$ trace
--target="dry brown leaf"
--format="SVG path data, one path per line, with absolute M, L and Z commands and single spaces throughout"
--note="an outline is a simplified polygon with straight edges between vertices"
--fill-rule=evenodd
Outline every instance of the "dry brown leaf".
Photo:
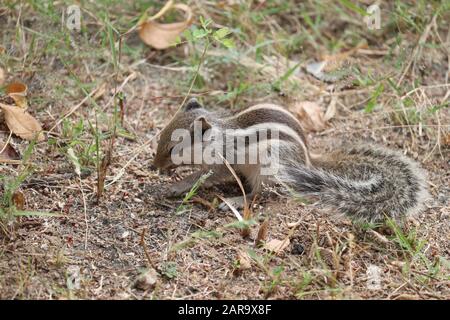
M 25 204 L 25 197 L 23 193 L 21 191 L 17 190 L 13 193 L 12 200 L 13 202 L 17 210 L 24 210 Z
M 3 111 L 5 115 L 6 124 L 13 133 L 22 138 L 26 140 L 32 140 L 36 138 L 37 141 L 44 141 L 44 136 L 41 126 L 37 120 L 23 109 L 15 106 L 12 106 L 0 103 L 0 107 Z
M 139 35 L 143 42 L 152 47 L 160 50 L 168 48 L 174 44 L 181 33 L 192 23 L 193 15 L 191 8 L 184 4 L 172 4 L 169 2 L 159 13 L 142 23 L 139 27 Z M 169 23 L 160 23 L 153 21 L 164 15 L 165 12 L 172 8 L 181 10 L 185 12 L 186 16 L 185 20 L 181 22 Z
M 261 225 L 258 231 L 258 233 L 255 242 L 257 246 L 260 246 L 267 238 L 268 231 L 269 221 L 267 218 Z
M 323 112 L 321 108 L 317 103 L 308 101 L 303 101 L 294 105 L 292 110 L 297 116 L 303 127 L 307 131 L 314 131 L 318 132 L 323 131 L 326 127 L 326 125 Z
M 289 246 L 290 242 L 289 238 L 287 238 L 283 240 L 273 239 L 267 242 L 264 246 L 265 250 L 266 248 L 267 250 L 277 254 L 281 252 Z
M 397 268 L 401 271 L 404 267 L 406 263 L 403 261 L 402 261 L 395 260 L 390 262 L 391 265 Z
M 450 133 L 446 133 L 448 134 L 445 134 L 442 140 L 443 145 L 448 146 L 450 146 Z
M 374 230 L 370 229 L 368 229 L 367 232 L 371 237 L 373 240 L 381 244 L 388 244 L 389 242 L 389 240 L 383 235 L 379 233 Z
M 251 259 L 247 253 L 241 250 L 239 250 L 238 253 L 239 269 L 242 270 L 250 269 L 251 267 Z
M 13 98 L 17 106 L 22 107 L 20 108 L 26 109 L 28 106 L 26 97 L 27 93 L 27 86 L 24 84 L 20 82 L 10 83 L 6 88 L 6 93 L 12 98 Z

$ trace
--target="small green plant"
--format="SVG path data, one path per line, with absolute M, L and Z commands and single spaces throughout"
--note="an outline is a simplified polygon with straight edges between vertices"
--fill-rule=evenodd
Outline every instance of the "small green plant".
M 184 31 L 182 35 L 186 40 L 195 49 L 191 57 L 190 65 L 196 66 L 195 71 L 191 76 L 188 96 L 194 86 L 199 89 L 203 87 L 206 81 L 199 72 L 202 65 L 205 59 L 206 53 L 211 46 L 215 44 L 222 46 L 228 49 L 233 48 L 235 45 L 233 40 L 230 36 L 232 32 L 228 27 L 220 28 L 215 30 L 211 28 L 212 20 L 210 19 L 204 19 L 201 15 L 200 20 L 200 28 L 195 25 Z M 175 44 L 181 43 L 181 37 L 178 38 Z
M 240 221 L 238 220 L 236 221 L 225 225 L 224 227 L 227 228 L 235 228 L 241 230 L 247 229 L 253 225 L 257 224 L 257 222 L 253 219 L 244 220 L 246 219 Z
M 32 141 L 28 146 L 23 155 L 21 169 L 16 177 L 7 177 L 3 175 L 0 175 L 0 179 L 3 185 L 3 191 L 2 204 L 0 207 L 0 220 L 9 219 L 16 215 L 19 215 L 24 212 L 17 209 L 13 199 L 14 193 L 18 190 L 20 186 L 33 172 L 33 168 L 29 161 L 35 146 L 36 141 Z
M 62 136 L 60 140 L 66 143 L 61 143 L 54 139 L 53 138 L 49 139 L 48 144 L 51 145 L 59 146 L 59 151 L 63 154 L 67 155 L 68 159 L 72 161 L 75 156 L 79 161 L 81 169 L 96 164 L 97 146 L 94 139 L 85 139 L 86 129 L 86 125 L 81 117 L 78 121 L 72 122 L 67 119 L 64 120 L 62 124 Z
M 357 230 L 359 229 L 364 231 L 377 229 L 378 228 L 384 225 L 382 223 L 378 223 L 362 220 L 353 220 L 353 225 Z
M 411 228 L 405 233 L 399 225 L 392 219 L 388 218 L 386 223 L 389 228 L 394 232 L 393 241 L 398 244 L 405 254 L 408 259 L 413 262 L 419 259 L 423 262 L 428 270 L 432 264 L 430 260 L 424 255 L 423 250 L 427 243 L 425 239 L 420 239 L 417 233 L 417 229 L 413 227 Z
M 209 231 L 201 230 L 193 233 L 186 239 L 172 246 L 171 251 L 176 251 L 184 249 L 193 246 L 196 242 L 200 240 L 207 239 L 209 240 L 221 238 L 223 234 L 214 230 Z
M 181 214 L 189 209 L 190 209 L 189 202 L 197 193 L 197 192 L 200 187 L 205 181 L 212 173 L 212 171 L 209 171 L 209 172 L 201 176 L 194 184 L 190 190 L 184 197 L 181 204 L 180 205 L 176 210 L 176 214 Z
M 170 279 L 175 279 L 178 273 L 177 269 L 177 265 L 176 263 L 172 261 L 168 261 L 163 264 L 161 268 L 161 273 L 165 276 Z
M 0 174 L 0 180 L 3 185 L 3 195 L 1 200 L 0 211 L 0 221 L 10 219 L 16 216 L 58 216 L 54 214 L 43 212 L 26 211 L 16 207 L 16 203 L 14 201 L 14 195 L 19 188 L 22 183 L 33 173 L 34 169 L 30 161 L 31 156 L 33 152 L 36 142 L 35 140 L 32 140 L 24 152 L 22 160 L 22 164 L 19 171 L 18 175 L 15 177 L 8 177 Z
M 213 21 L 210 19 L 205 19 L 200 15 L 200 28 L 195 25 L 189 29 L 185 30 L 183 34 L 187 41 L 194 44 L 197 44 L 201 42 L 208 45 L 214 42 L 222 45 L 227 48 L 233 48 L 235 45 L 233 40 L 229 37 L 232 32 L 228 27 L 225 27 L 214 30 L 209 27 Z M 181 42 L 181 38 L 178 38 L 177 44 Z
M 271 279 L 268 282 L 265 289 L 264 288 L 265 294 L 266 298 L 267 297 L 273 293 L 274 293 L 277 288 L 281 283 L 281 277 L 284 270 L 284 266 L 277 266 L 270 270 Z
M 280 92 L 282 91 L 282 84 L 290 78 L 294 73 L 300 65 L 301 63 L 299 62 L 287 70 L 284 75 L 283 75 L 272 84 L 273 91 Z
M 313 279 L 313 277 L 311 273 L 307 271 L 306 271 L 302 273 L 301 281 L 300 282 L 297 286 L 296 291 L 296 297 L 300 299 L 304 297 L 307 293 L 305 291 L 306 288 L 312 283 Z
M 366 11 L 356 4 L 355 5 L 352 1 L 346 0 L 339 0 L 340 3 L 347 8 L 356 13 L 364 17 L 365 16 L 369 15 L 368 14 Z
M 365 112 L 369 113 L 373 111 L 376 106 L 378 99 L 383 92 L 384 90 L 384 86 L 381 82 L 377 87 L 375 91 L 373 93 L 371 97 L 364 110 Z

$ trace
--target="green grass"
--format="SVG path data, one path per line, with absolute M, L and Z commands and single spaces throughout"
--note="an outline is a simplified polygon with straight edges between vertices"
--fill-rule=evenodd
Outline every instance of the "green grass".
M 10 219 L 13 217 L 22 213 L 22 210 L 16 208 L 16 205 L 13 200 L 14 194 L 20 187 L 20 186 L 32 173 L 34 169 L 30 162 L 29 162 L 33 152 L 35 145 L 35 141 L 32 141 L 27 148 L 22 156 L 22 164 L 17 176 L 10 176 L 0 175 L 0 180 L 2 181 L 3 187 L 2 204 L 0 207 L 0 224 L 2 220 Z
M 205 181 L 211 176 L 212 172 L 212 171 L 209 172 L 205 174 L 204 174 L 195 182 L 191 188 L 188 193 L 186 193 L 181 203 L 176 210 L 176 214 L 178 214 L 178 215 L 183 213 L 189 209 L 189 203 L 192 198 L 197 194 L 198 190 Z

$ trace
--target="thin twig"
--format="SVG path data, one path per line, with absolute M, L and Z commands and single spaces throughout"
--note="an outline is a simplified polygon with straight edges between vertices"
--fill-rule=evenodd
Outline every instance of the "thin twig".
M 79 178 L 80 188 L 82 195 L 84 212 L 85 226 L 85 238 L 84 249 L 87 250 L 88 238 L 89 228 L 89 224 L 87 216 L 87 207 L 85 195 L 83 189 L 82 180 L 80 175 L 77 177 Z
M 148 266 L 148 267 L 153 268 L 154 268 L 150 255 L 148 251 L 148 249 L 145 240 L 145 236 L 147 229 L 148 228 L 143 228 L 141 235 L 140 244 L 142 247 L 147 260 Z
M 9 135 L 6 142 L 5 143 L 3 147 L 0 151 L 0 155 L 1 154 L 4 152 L 8 145 L 11 139 L 12 133 L 12 132 L 10 129 Z

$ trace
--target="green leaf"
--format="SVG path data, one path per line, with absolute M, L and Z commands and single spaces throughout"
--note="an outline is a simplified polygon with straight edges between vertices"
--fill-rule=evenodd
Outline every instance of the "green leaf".
M 224 27 L 214 32 L 214 37 L 216 40 L 220 40 L 224 38 L 232 32 L 226 27 Z
M 196 242 L 194 239 L 190 238 L 190 239 L 174 244 L 170 250 L 171 251 L 178 251 L 186 248 L 191 246 L 195 244 Z
M 435 113 L 441 109 L 445 108 L 449 108 L 450 106 L 450 102 L 445 102 L 445 103 L 432 106 L 433 107 L 428 108 L 428 111 L 431 113 Z
M 180 36 L 178 35 L 175 40 L 173 44 L 173 46 L 175 46 L 181 43 L 182 41 Z
M 167 278 L 172 279 L 176 277 L 178 272 L 177 271 L 177 264 L 174 262 L 170 261 L 164 264 L 163 264 L 161 272 L 163 272 L 161 273 L 167 277 Z
M 200 230 L 193 233 L 186 239 L 178 243 L 174 244 L 170 251 L 176 251 L 184 249 L 191 246 L 195 245 L 197 241 L 204 239 L 214 239 L 223 237 L 222 233 L 213 230 L 209 231 Z
M 15 216 L 29 216 L 48 217 L 64 217 L 65 215 L 58 214 L 54 213 L 44 212 L 31 211 L 15 210 L 13 214 Z
M 183 36 L 187 39 L 186 40 L 191 42 L 193 41 L 193 37 L 192 32 L 188 29 L 187 29 L 183 32 Z
M 203 38 L 207 36 L 208 35 L 208 31 L 200 29 L 194 29 L 192 33 L 194 38 L 197 39 Z
M 372 112 L 376 105 L 378 98 L 382 93 L 384 90 L 384 86 L 381 82 L 377 87 L 371 98 L 367 104 L 364 110 L 367 113 Z
M 22 158 L 22 163 L 24 164 L 28 162 L 31 157 L 32 154 L 34 150 L 34 148 L 36 144 L 36 140 L 34 138 L 27 147 L 24 152 Z
M 263 264 L 264 262 L 264 258 L 260 255 L 256 253 L 253 249 L 248 249 L 247 252 L 250 258 L 251 258 L 256 262 L 260 264 Z
M 298 63 L 289 69 L 287 71 L 284 75 L 274 82 L 272 86 L 275 91 L 281 91 L 281 84 L 289 78 L 295 71 L 300 65 L 301 64 L 300 62 Z
M 231 39 L 228 38 L 224 39 L 220 41 L 226 48 L 230 49 L 235 47 L 234 41 Z
M 245 229 L 249 228 L 252 225 L 256 224 L 256 221 L 252 219 L 248 220 L 236 221 L 223 226 L 226 228 L 230 228 Z
M 364 10 L 357 5 L 348 0 L 339 0 L 341 3 L 342 4 L 349 9 L 363 16 L 368 16 L 369 14 Z
M 204 16 L 200 16 L 200 22 L 202 26 L 203 29 L 209 31 L 207 27 L 212 23 L 212 20 L 210 19 L 206 19 L 206 20 L 202 17 Z
M 222 233 L 213 230 L 211 231 L 197 231 L 191 234 L 192 237 L 194 238 L 201 239 L 216 238 L 220 238 L 222 237 Z

